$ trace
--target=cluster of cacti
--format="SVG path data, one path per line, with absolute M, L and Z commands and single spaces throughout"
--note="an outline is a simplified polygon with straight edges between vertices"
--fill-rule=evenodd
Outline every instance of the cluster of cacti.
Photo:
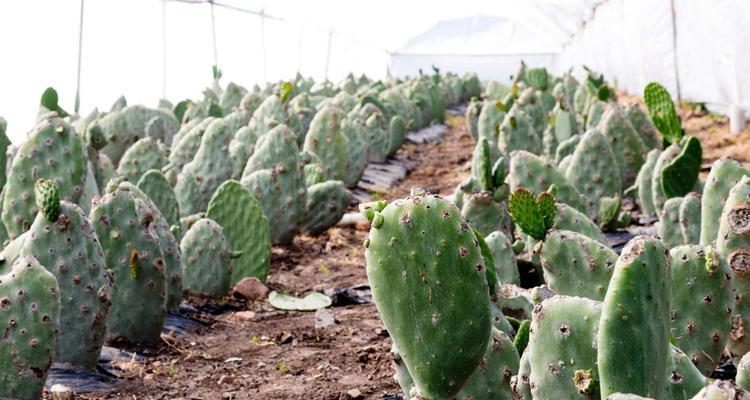
M 481 94 L 482 87 L 476 75 L 435 74 L 407 80 L 383 82 L 349 76 L 338 86 L 302 78 L 250 90 L 232 83 L 221 89 L 221 72 L 214 67 L 214 82 L 199 101 L 185 100 L 175 104 L 163 99 L 156 108 L 130 104 L 121 96 L 106 113 L 95 110 L 87 116 L 66 113 L 58 103 L 57 91 L 49 87 L 42 96 L 37 124 L 18 148 L 9 144 L 6 121 L 0 117 L 2 212 L 0 239 L 6 244 L 0 253 L 0 327 L 5 334 L 0 342 L 0 398 L 39 398 L 51 362 L 84 369 L 95 369 L 104 341 L 148 344 L 158 343 L 167 313 L 177 311 L 184 294 L 223 298 L 239 280 L 251 276 L 265 281 L 269 270 L 272 242 L 288 243 L 301 231 L 317 236 L 338 222 L 353 202 L 350 189 L 358 183 L 368 162 L 382 162 L 400 148 L 408 132 L 442 120 L 445 108 Z M 490 315 L 478 319 L 474 334 L 480 341 L 466 355 L 469 365 L 484 356 L 488 361 L 485 375 L 473 374 L 474 389 L 463 389 L 467 396 L 480 396 L 491 382 L 508 381 L 518 362 L 512 340 L 502 332 L 484 335 L 490 324 Z M 471 255 L 469 263 L 481 262 L 477 239 L 488 259 L 493 251 L 501 264 L 516 259 L 508 241 L 499 231 L 489 247 L 464 224 L 457 231 Z M 502 196 L 504 165 L 495 171 L 489 163 L 487 190 Z M 504 282 L 519 283 L 516 267 L 497 272 Z M 479 294 L 486 292 L 487 280 L 482 263 L 475 282 Z M 433 391 L 460 389 L 449 378 Z M 460 306 L 444 326 L 453 326 L 464 314 Z M 495 325 L 510 330 L 509 323 L 498 310 Z M 489 293 L 476 314 L 489 309 Z M 509 370 L 501 378 L 492 373 L 497 367 Z M 451 260 L 466 258 L 463 252 L 451 255 Z M 462 217 L 454 210 L 456 222 Z
M 737 383 L 750 390 L 750 342 L 746 332 L 750 315 L 750 169 L 730 159 L 716 160 L 705 183 L 699 177 L 703 149 L 696 137 L 685 137 L 669 93 L 651 84 L 647 89 L 649 115 L 637 106 L 619 107 L 600 75 L 592 73 L 580 86 L 569 76 L 559 79 L 522 65 L 512 89 L 486 85 L 484 101 L 473 98 L 466 111 L 467 129 L 476 142 L 470 176 L 456 188 L 452 199 L 457 207 L 420 191 L 386 206 L 383 202 L 362 208 L 372 226 L 366 246 L 368 274 L 376 303 L 393 341 L 398 382 L 407 398 L 622 399 L 656 399 L 745 398 L 744 390 L 728 382 L 710 382 L 709 377 L 728 356 L 739 366 Z M 485 306 L 485 294 L 490 298 L 489 314 L 491 327 L 483 337 L 496 337 L 495 329 L 503 332 L 517 345 L 515 354 L 502 356 L 501 366 L 518 365 L 509 380 L 498 367 L 489 377 L 484 369 L 492 358 L 488 355 L 467 368 L 466 347 L 481 341 L 461 339 L 466 330 L 441 330 L 439 325 L 459 303 L 447 299 L 460 299 L 473 330 L 476 310 Z M 602 231 L 629 224 L 631 213 L 620 210 L 627 196 L 635 200 L 641 223 L 650 224 L 657 215 L 656 236 L 636 236 L 620 252 L 611 245 Z M 446 224 L 468 234 L 473 231 L 480 260 L 473 271 L 461 260 L 451 262 L 455 269 L 445 270 L 446 246 L 470 258 L 474 254 Z M 513 221 L 505 224 L 485 205 L 481 213 L 473 210 L 479 200 L 504 204 Z M 480 274 L 486 279 L 487 291 L 478 295 L 474 282 Z M 505 326 L 505 312 L 522 321 Z M 453 222 L 459 209 L 467 221 Z M 457 279 L 466 285 L 459 289 L 452 285 Z M 448 374 L 455 386 L 444 386 Z

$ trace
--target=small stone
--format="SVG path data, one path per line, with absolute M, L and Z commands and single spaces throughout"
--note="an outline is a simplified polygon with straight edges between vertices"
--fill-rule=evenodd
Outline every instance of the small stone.
M 361 392 L 357 389 L 354 389 L 347 391 L 347 395 L 348 395 L 350 399 L 358 399 L 362 398 L 362 396 Z
M 231 318 L 234 322 L 253 321 L 256 319 L 256 313 L 252 311 L 239 311 L 232 314 Z
M 153 381 L 154 379 L 154 375 L 152 374 L 147 374 L 143 376 L 143 380 L 146 381 Z
M 246 277 L 241 280 L 233 287 L 233 296 L 244 298 L 251 301 L 263 300 L 267 298 L 270 291 L 267 286 L 260 281 L 257 277 Z
M 228 363 L 240 363 L 244 360 L 242 358 L 238 357 L 229 357 L 223 362 Z
M 292 342 L 293 338 L 293 336 L 288 332 L 284 332 L 281 336 L 279 340 L 280 344 L 287 344 Z
M 55 384 L 50 388 L 50 392 L 53 400 L 73 400 L 75 397 L 75 392 L 71 388 L 64 385 L 59 384 Z
M 327 309 L 318 309 L 315 314 L 315 329 L 317 330 L 322 329 L 335 324 L 336 320 L 334 314 L 331 310 Z

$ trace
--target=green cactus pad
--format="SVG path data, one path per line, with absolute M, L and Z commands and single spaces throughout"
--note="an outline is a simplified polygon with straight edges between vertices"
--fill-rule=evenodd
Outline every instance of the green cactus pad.
M 512 192 L 521 187 L 526 188 L 535 193 L 540 193 L 546 191 L 553 185 L 557 187 L 557 193 L 554 197 L 559 201 L 565 203 L 585 213 L 587 209 L 583 198 L 576 188 L 550 163 L 538 156 L 525 151 L 516 151 L 511 155 L 509 171 L 506 180 Z
M 750 324 L 750 299 L 743 295 L 750 289 L 750 217 L 750 204 L 748 200 L 750 196 L 750 176 L 744 176 L 733 186 L 728 195 L 721 215 L 716 243 L 717 254 L 725 259 L 734 273 L 734 282 L 735 292 L 739 295 L 736 300 L 735 309 L 732 315 L 732 329 L 730 333 L 730 341 L 727 345 L 727 349 L 736 360 L 750 350 L 750 339 L 746 333 Z
M 555 200 L 553 196 L 546 192 L 542 193 L 535 199 L 532 193 L 528 189 L 520 188 L 513 192 L 510 198 L 508 209 L 514 221 L 522 231 L 536 240 L 541 240 L 545 238 L 546 232 L 553 226 L 556 211 L 555 206 Z
M 486 138 L 480 138 L 476 146 L 475 147 L 472 159 L 472 174 L 478 181 L 483 191 L 492 191 L 494 188 L 494 181 L 492 173 L 492 160 L 490 154 L 489 143 Z
M 700 193 L 692 192 L 686 195 L 681 203 L 679 211 L 679 223 L 683 239 L 683 243 L 688 244 L 698 244 L 700 240 L 701 226 L 701 197 Z
M 165 176 L 158 170 L 149 170 L 138 180 L 137 187 L 147 195 L 153 202 L 164 217 L 169 226 L 175 225 L 179 225 L 179 205 L 174 193 Z
M 730 282 L 732 273 L 725 259 L 716 254 L 713 248 L 694 245 L 684 245 L 671 249 L 671 271 L 673 284 L 671 302 L 672 313 L 671 326 L 671 333 L 675 340 L 675 344 L 687 354 L 692 363 L 705 375 L 709 376 L 717 366 L 729 337 L 731 323 L 730 318 L 734 304 L 734 295 Z
M 168 162 L 167 156 L 161 150 L 154 139 L 148 137 L 140 139 L 127 149 L 121 159 L 117 170 L 117 174 L 124 177 L 129 181 L 135 184 L 145 172 L 151 169 L 161 170 Z
M 514 396 L 513 400 L 532 400 L 530 381 L 530 377 L 531 367 L 529 362 L 530 352 L 524 351 L 520 357 L 518 375 L 511 377 L 511 388 Z
M 513 222 L 509 214 L 505 203 L 495 201 L 491 193 L 487 192 L 478 192 L 480 193 L 471 194 L 464 196 L 461 212 L 463 217 L 467 219 L 471 224 L 481 235 L 485 236 L 496 230 L 500 230 L 510 235 L 513 230 Z
M 617 254 L 605 245 L 585 235 L 569 231 L 552 229 L 547 234 L 542 246 L 540 255 L 545 281 L 551 290 L 560 295 L 579 296 L 599 301 L 603 299 L 617 259 Z
M 636 179 L 638 203 L 642 214 L 650 217 L 657 215 L 657 209 L 655 208 L 652 187 L 652 178 L 654 169 L 660 154 L 659 150 L 653 149 L 647 154 L 646 161 L 641 168 Z
M 204 218 L 195 222 L 185 234 L 180 243 L 183 280 L 183 288 L 189 293 L 196 295 L 217 298 L 222 298 L 229 294 L 232 272 L 231 249 L 221 226 L 211 219 Z
M 269 224 L 256 198 L 237 181 L 231 180 L 222 184 L 212 197 L 207 209 L 206 217 L 215 221 L 222 227 L 233 252 L 240 252 L 239 257 L 233 260 L 233 267 L 231 283 L 235 284 L 244 277 L 255 276 L 265 283 L 270 262 L 271 246 Z
M 519 364 L 519 355 L 512 341 L 506 333 L 493 328 L 484 356 L 477 367 L 456 396 L 457 399 L 476 399 L 499 400 L 512 399 L 510 384 L 510 377 L 517 373 Z
M 682 197 L 676 197 L 666 201 L 663 208 L 659 214 L 659 223 L 658 230 L 659 236 L 669 248 L 675 247 L 685 243 L 682 233 L 682 228 L 680 224 L 679 212 L 683 199 Z
M 154 216 L 151 207 L 130 189 L 132 185 L 124 182 L 119 185 L 114 184 L 106 195 L 93 206 L 90 219 L 102 245 L 107 266 L 113 271 L 115 283 L 112 294 L 112 304 L 107 322 L 107 338 L 111 341 L 120 339 L 130 342 L 156 343 L 159 339 L 166 311 L 167 294 L 166 271 L 163 254 L 153 222 Z M 140 269 L 134 276 L 131 275 L 131 257 L 133 253 Z
M 306 216 L 303 227 L 308 232 L 313 235 L 318 235 L 337 223 L 345 213 L 352 201 L 352 194 L 341 181 L 327 181 L 322 183 L 315 184 L 307 188 L 306 203 Z
M 598 368 L 602 399 L 614 393 L 623 391 L 655 398 L 659 397 L 666 383 L 664 377 L 669 361 L 670 285 L 669 255 L 661 240 L 646 236 L 637 236 L 626 245 L 617 261 L 603 304 L 598 334 Z
M 495 273 L 500 284 L 520 284 L 520 275 L 518 269 L 514 252 L 508 234 L 501 231 L 494 231 L 485 237 L 485 241 L 492 255 L 492 259 L 494 263 Z
M 52 181 L 44 179 L 40 179 L 35 183 L 34 192 L 37 208 L 48 221 L 55 223 L 60 213 L 60 198 L 59 187 Z
M 727 158 L 721 158 L 713 163 L 705 184 L 701 200 L 701 231 L 700 244 L 705 246 L 713 243 L 717 238 L 719 227 L 719 222 L 725 202 L 729 194 L 731 188 L 744 176 L 750 176 L 750 170 L 737 161 Z
M 106 329 L 106 322 L 111 300 L 112 280 L 107 270 L 101 245 L 87 217 L 78 206 L 68 202 L 58 202 L 57 203 L 58 216 L 52 220 L 39 213 L 29 231 L 28 239 L 24 241 L 20 254 L 23 257 L 34 257 L 48 269 L 57 279 L 61 296 L 59 336 L 55 362 L 68 364 L 78 367 L 91 370 L 96 368 Z
M 557 295 L 543 301 L 534 308 L 528 346 L 530 369 L 530 385 L 533 398 L 544 399 L 582 399 L 597 398 L 598 388 L 595 384 L 587 393 L 581 393 L 574 379 L 577 370 L 589 370 L 596 371 L 597 354 L 596 341 L 599 317 L 602 311 L 602 304 L 596 301 L 577 297 L 561 296 Z M 597 380 L 595 371 L 591 379 Z
M 639 105 L 635 104 L 626 106 L 625 110 L 628 120 L 634 128 L 639 134 L 646 148 L 651 149 L 661 149 L 662 145 L 662 140 L 658 131 L 648 116 Z
M 655 82 L 651 82 L 645 87 L 643 97 L 646 104 L 652 121 L 661 134 L 665 142 L 673 144 L 679 143 L 683 136 L 680 119 L 676 111 L 674 103 L 670 94 L 663 86 Z
M 0 398 L 23 399 L 40 399 L 48 371 L 52 363 L 57 344 L 60 310 L 60 294 L 55 276 L 50 273 L 32 257 L 21 257 L 16 260 L 7 274 L 0 276 L 0 329 L 4 334 L 4 339 L 0 343 Z
M 366 252 L 368 278 L 378 310 L 415 383 L 419 395 L 428 398 L 450 398 L 458 392 L 476 367 L 486 350 L 487 342 L 490 338 L 490 304 L 485 268 L 476 237 L 457 209 L 450 203 L 436 196 L 413 191 L 413 195 L 390 204 L 377 215 L 384 220 L 378 227 L 373 223 Z M 462 326 L 461 330 L 447 329 L 458 324 Z
M 580 192 L 586 202 L 589 218 L 601 225 L 606 225 L 610 220 L 603 221 L 600 217 L 599 200 L 604 197 L 618 198 L 622 187 L 619 168 L 615 168 L 617 161 L 609 143 L 603 135 L 597 130 L 591 130 L 583 135 L 573 155 L 565 174 L 566 179 Z
M 532 123 L 529 119 L 526 113 L 521 110 L 520 106 L 516 105 L 508 112 L 499 128 L 498 140 L 497 145 L 500 151 L 503 155 L 508 156 L 515 151 L 526 151 L 536 154 L 542 154 L 543 152 L 541 133 L 537 133 Z
M 638 172 L 645 161 L 646 147 L 638 134 L 617 105 L 610 105 L 603 115 L 599 127 L 602 133 L 610 143 L 613 152 L 616 158 L 620 171 L 622 190 L 628 187 L 635 183 Z
M 695 137 L 689 137 L 683 145 L 681 153 L 661 170 L 661 183 L 662 189 L 666 198 L 679 197 L 684 195 L 693 190 L 700 171 L 702 156 L 702 148 L 699 140 Z
M 331 106 L 323 109 L 317 113 L 313 119 L 309 130 L 305 138 L 303 150 L 316 154 L 322 160 L 322 165 L 326 170 L 326 176 L 330 179 L 345 181 L 347 177 L 349 143 L 346 135 L 342 130 L 342 121 L 346 119 L 346 114 L 338 107 Z
M 52 116 L 39 122 L 14 157 L 8 175 L 7 183 L 3 189 L 2 219 L 10 239 L 14 239 L 30 227 L 37 212 L 34 197 L 34 184 L 39 179 L 47 179 L 56 183 L 60 190 L 60 199 L 76 203 L 80 198 L 83 192 L 86 174 L 86 158 L 84 154 L 82 142 L 69 124 L 61 119 Z

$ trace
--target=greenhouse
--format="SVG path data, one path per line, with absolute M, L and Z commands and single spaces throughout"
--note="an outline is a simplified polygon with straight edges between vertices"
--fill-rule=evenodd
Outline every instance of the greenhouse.
M 748 1 L 620 0 L 383 1 L 372 5 L 344 1 L 254 0 L 36 0 L 0 4 L 5 61 L 0 80 L 0 319 L 0 399 L 146 399 L 631 400 L 750 399 L 750 260 L 750 82 L 741 75 L 750 68 Z

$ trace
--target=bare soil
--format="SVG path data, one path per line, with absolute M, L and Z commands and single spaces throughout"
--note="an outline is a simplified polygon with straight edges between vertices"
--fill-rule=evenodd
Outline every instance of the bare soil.
M 266 301 L 251 303 L 231 301 L 218 306 L 236 305 L 238 310 L 216 316 L 204 315 L 211 325 L 193 334 L 180 337 L 166 337 L 145 364 L 120 365 L 126 377 L 110 393 L 90 393 L 79 397 L 85 399 L 339 399 L 381 399 L 398 394 L 400 390 L 393 378 L 390 352 L 391 342 L 378 316 L 374 304 L 334 306 L 328 310 L 335 316 L 336 324 L 316 330 L 314 312 L 290 312 L 274 310 Z M 367 284 L 363 244 L 367 234 L 367 226 L 335 228 L 318 237 L 300 236 L 290 246 L 274 246 L 268 285 L 273 290 L 299 295 L 312 291 L 330 291 Z M 414 185 L 446 196 L 469 173 L 473 142 L 466 130 L 462 117 L 451 117 L 451 127 L 442 144 L 404 145 L 397 156 L 419 161 L 420 166 L 403 181 L 382 196 L 388 200 L 405 196 Z M 726 119 L 690 110 L 681 110 L 687 132 L 701 138 L 704 146 L 704 161 L 709 162 L 725 154 L 750 163 L 750 129 L 738 135 L 729 134 Z M 621 101 L 636 101 L 625 96 Z

